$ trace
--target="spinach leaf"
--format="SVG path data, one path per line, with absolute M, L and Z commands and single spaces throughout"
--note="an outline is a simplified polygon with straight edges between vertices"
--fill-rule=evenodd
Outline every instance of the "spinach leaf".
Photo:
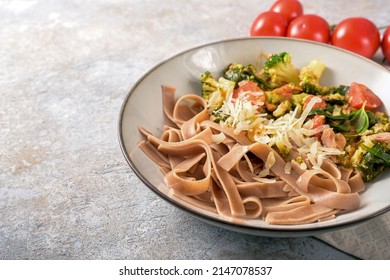
M 351 113 L 351 121 L 354 126 L 355 126 L 356 132 L 360 134 L 366 131 L 369 127 L 370 122 L 369 119 L 368 115 L 365 110 L 363 105 L 362 108 L 358 110 Z

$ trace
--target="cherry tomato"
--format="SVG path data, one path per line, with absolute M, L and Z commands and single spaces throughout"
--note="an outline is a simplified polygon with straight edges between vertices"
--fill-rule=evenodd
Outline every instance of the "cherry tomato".
M 330 38 L 330 28 L 328 22 L 323 18 L 317 15 L 311 14 L 306 14 L 297 17 L 291 21 L 288 27 L 287 32 L 287 36 L 289 37 L 305 39 L 324 43 L 328 43 Z
M 385 31 L 383 35 L 381 46 L 383 54 L 388 61 L 390 61 L 390 26 L 388 26 Z
M 285 36 L 288 24 L 286 19 L 280 14 L 271 11 L 267 11 L 259 14 L 255 19 L 252 24 L 250 28 L 250 36 Z
M 334 30 L 332 35 L 331 40 L 332 45 L 343 48 L 371 59 L 376 52 L 379 46 L 380 42 L 380 35 L 379 31 L 374 23 L 367 19 L 362 17 L 352 17 L 344 20 L 337 24 Z
M 279 0 L 275 2 L 274 2 L 270 9 L 270 11 L 276 12 L 279 13 L 285 17 L 288 22 L 290 22 L 295 18 L 303 14 L 303 8 L 302 4 L 298 1 L 294 0 Z
M 249 101 L 254 105 L 259 102 L 262 103 L 264 102 L 266 98 L 265 95 L 255 82 L 249 81 L 248 81 L 237 88 L 233 93 L 233 98 L 237 98 L 242 92 L 247 92 L 247 94 L 245 94 L 245 99 Z
M 351 107 L 358 109 L 360 109 L 363 105 L 365 102 L 365 109 L 371 110 L 375 110 L 381 106 L 382 102 L 378 96 L 372 91 L 367 87 L 365 85 L 354 82 L 352 82 L 350 86 L 349 92 L 347 95 L 348 102 Z

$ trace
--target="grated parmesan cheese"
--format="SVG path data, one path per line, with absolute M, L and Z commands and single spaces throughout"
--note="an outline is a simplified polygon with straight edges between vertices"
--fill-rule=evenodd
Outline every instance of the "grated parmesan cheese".
M 286 174 L 291 174 L 291 171 L 292 167 L 291 162 L 287 162 L 285 166 L 284 171 Z
M 262 178 L 268 176 L 270 174 L 270 170 L 268 169 L 264 169 L 260 171 L 258 175 L 258 177 Z
M 258 177 L 254 177 L 253 179 L 259 182 L 264 183 L 275 183 L 276 181 L 276 179 L 262 178 Z
M 218 113 L 228 117 L 219 123 L 224 126 L 231 126 L 237 134 L 243 131 L 251 132 L 252 137 L 254 141 L 276 147 L 281 151 L 289 152 L 289 150 L 296 146 L 299 152 L 305 154 L 309 157 L 309 162 L 315 166 L 319 166 L 323 159 L 330 156 L 343 154 L 343 151 L 333 148 L 328 148 L 322 145 L 315 135 L 330 127 L 327 124 L 313 129 L 313 120 L 305 121 L 315 104 L 322 101 L 319 97 L 312 98 L 307 105 L 299 117 L 298 106 L 293 110 L 275 119 L 266 118 L 266 114 L 259 114 L 259 107 L 263 104 L 253 104 L 247 99 L 246 95 L 258 95 L 264 93 L 246 92 L 241 92 L 237 98 L 233 98 L 232 94 L 228 95 Z M 306 169 L 306 164 L 300 167 Z
M 274 152 L 272 151 L 268 154 L 267 159 L 265 163 L 265 168 L 267 169 L 271 169 L 272 167 L 275 163 L 276 162 Z

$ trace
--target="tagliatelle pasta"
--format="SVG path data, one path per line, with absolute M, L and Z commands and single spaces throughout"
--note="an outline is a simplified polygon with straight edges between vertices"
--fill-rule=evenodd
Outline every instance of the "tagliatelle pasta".
M 163 111 L 167 119 L 163 134 L 158 136 L 153 135 L 144 128 L 139 128 L 145 139 L 138 144 L 144 153 L 159 166 L 164 175 L 165 184 L 170 188 L 171 195 L 203 209 L 217 213 L 222 216 L 264 220 L 269 223 L 286 225 L 310 223 L 334 218 L 339 212 L 356 210 L 360 205 L 360 193 L 365 189 L 365 185 L 359 173 L 337 165 L 327 158 L 322 158 L 320 162 L 311 160 L 297 149 L 290 148 L 295 155 L 291 161 L 287 161 L 267 144 L 251 141 L 244 132 L 238 132 L 228 126 L 223 126 L 210 120 L 207 103 L 202 97 L 194 94 L 186 94 L 175 100 L 175 88 L 170 86 L 162 86 Z M 303 162 L 293 159 L 298 157 L 302 158 Z

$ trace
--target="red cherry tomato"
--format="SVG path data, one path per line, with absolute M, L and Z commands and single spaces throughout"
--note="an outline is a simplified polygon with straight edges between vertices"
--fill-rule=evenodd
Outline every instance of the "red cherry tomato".
M 388 61 L 390 61 L 390 26 L 388 26 L 385 31 L 383 35 L 381 46 L 383 54 Z
M 367 87 L 365 85 L 354 82 L 352 82 L 350 86 L 349 92 L 347 95 L 348 102 L 351 107 L 358 109 L 360 109 L 363 105 L 365 102 L 365 109 L 372 110 L 374 110 L 378 108 L 382 105 L 382 102 L 378 96 L 372 91 Z
M 279 13 L 285 17 L 288 22 L 290 22 L 295 18 L 303 14 L 303 8 L 302 4 L 298 1 L 294 0 L 279 0 L 275 2 L 274 2 L 270 9 L 270 11 L 276 12 Z
M 233 98 L 237 98 L 242 92 L 247 92 L 245 95 L 245 99 L 249 101 L 254 105 L 259 102 L 264 102 L 266 98 L 265 95 L 255 82 L 249 81 L 248 81 L 237 88 L 233 93 Z
M 289 37 L 305 39 L 324 43 L 328 43 L 330 38 L 330 28 L 328 22 L 323 18 L 317 15 L 311 14 L 306 14 L 297 17 L 293 20 L 290 23 L 287 30 L 287 36 Z
M 250 30 L 250 36 L 285 36 L 287 28 L 287 20 L 280 14 L 271 11 L 267 11 L 259 14 L 255 19 L 252 24 Z
M 379 46 L 380 42 L 380 34 L 375 24 L 369 20 L 365 18 L 361 17 L 352 17 L 344 20 L 337 24 L 334 30 L 332 35 L 331 40 L 332 45 L 343 48 L 371 59 L 376 52 Z
M 234 92 L 233 96 L 234 98 L 236 93 L 237 95 L 242 92 L 263 92 L 256 83 L 251 81 L 247 81 L 239 86 Z

